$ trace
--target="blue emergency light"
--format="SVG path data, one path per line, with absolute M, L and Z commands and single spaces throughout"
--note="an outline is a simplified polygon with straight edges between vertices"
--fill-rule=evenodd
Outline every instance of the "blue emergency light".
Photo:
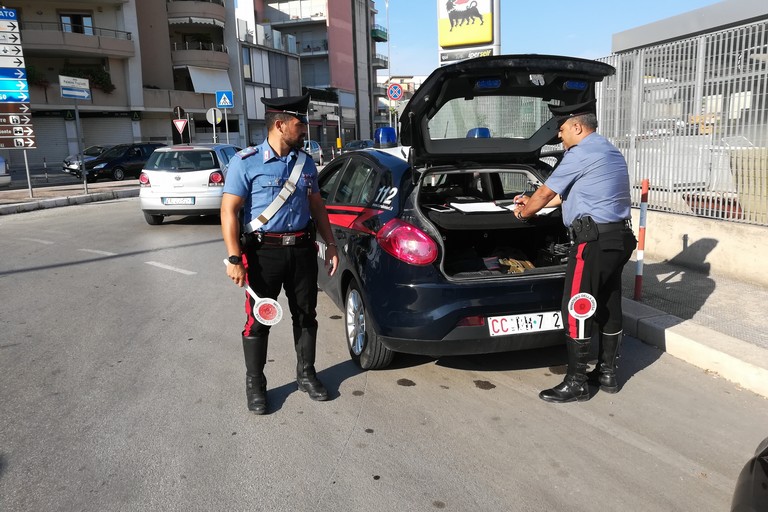
M 374 144 L 376 148 L 386 148 L 395 147 L 397 144 L 397 138 L 396 133 L 394 127 L 386 126 L 388 127 L 380 127 L 375 130 L 374 139 Z

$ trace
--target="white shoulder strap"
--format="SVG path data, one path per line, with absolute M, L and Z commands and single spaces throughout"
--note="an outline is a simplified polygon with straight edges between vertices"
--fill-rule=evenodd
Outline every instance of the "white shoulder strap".
M 262 213 L 253 219 L 250 223 L 245 226 L 244 231 L 247 233 L 252 233 L 268 222 L 287 200 L 296 189 L 296 184 L 300 176 L 306 160 L 306 154 L 303 150 L 298 150 L 298 156 L 296 160 L 291 174 L 276 198 L 272 202 Z

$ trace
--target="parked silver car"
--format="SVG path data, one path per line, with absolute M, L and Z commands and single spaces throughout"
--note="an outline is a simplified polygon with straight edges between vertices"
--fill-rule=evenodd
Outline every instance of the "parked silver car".
M 230 159 L 241 149 L 231 144 L 197 144 L 195 145 L 181 145 L 159 148 L 153 152 L 139 177 L 140 187 L 140 206 L 147 223 L 151 225 L 160 225 L 167 215 L 212 215 L 219 214 L 226 172 Z
M 304 143 L 304 151 L 309 154 L 317 165 L 324 165 L 324 158 L 322 149 L 318 142 L 314 140 L 306 140 Z

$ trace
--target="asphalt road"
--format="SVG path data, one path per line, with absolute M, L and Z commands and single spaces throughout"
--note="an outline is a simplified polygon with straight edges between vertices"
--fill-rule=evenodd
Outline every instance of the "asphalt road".
M 617 396 L 598 392 L 588 403 L 553 405 L 538 400 L 538 391 L 560 382 L 566 356 L 563 348 L 486 356 L 442 358 L 399 356 L 390 370 L 360 373 L 348 359 L 340 312 L 322 294 L 319 303 L 320 341 L 317 366 L 333 400 L 317 404 L 294 388 L 295 358 L 287 319 L 273 328 L 267 369 L 271 415 L 257 417 L 246 412 L 241 337 L 243 292 L 225 278 L 219 220 L 180 218 L 159 226 L 146 225 L 135 198 L 0 217 L 0 511 L 301 511 L 618 511 L 727 511 L 738 473 L 768 431 L 766 400 L 630 338 L 626 342 L 620 373 L 624 387 Z

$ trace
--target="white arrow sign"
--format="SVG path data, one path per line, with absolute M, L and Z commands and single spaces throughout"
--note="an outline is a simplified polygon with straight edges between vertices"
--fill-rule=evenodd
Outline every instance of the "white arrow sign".
M 89 90 L 77 89 L 65 87 L 61 86 L 61 97 L 65 98 L 84 99 L 90 99 L 91 95 Z

